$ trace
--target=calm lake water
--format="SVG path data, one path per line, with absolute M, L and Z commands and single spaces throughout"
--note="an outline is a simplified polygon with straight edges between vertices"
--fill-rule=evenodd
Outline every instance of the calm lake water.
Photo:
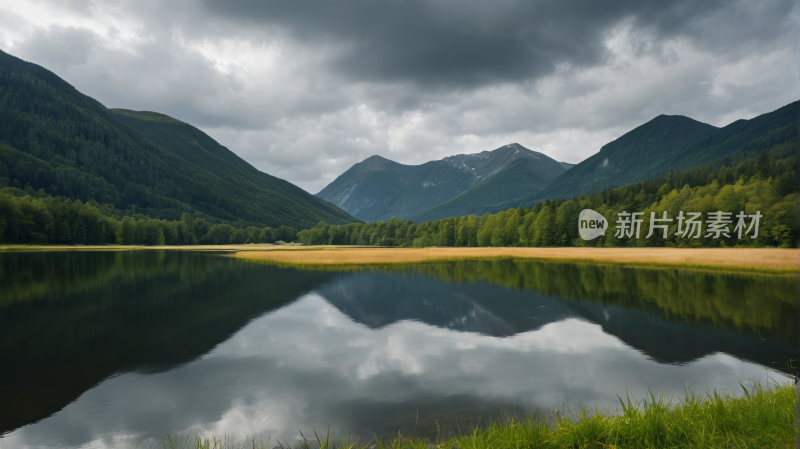
M 287 441 L 330 428 L 361 437 L 364 442 L 376 434 L 435 435 L 436 424 L 475 423 L 479 417 L 496 417 L 501 408 L 553 411 L 585 404 L 616 409 L 627 392 L 641 399 L 649 388 L 683 395 L 685 385 L 741 392 L 739 383 L 768 376 L 785 383 L 781 373 L 797 352 L 795 321 L 796 278 L 792 276 L 730 274 L 671 269 L 646 269 L 514 261 L 473 261 L 369 271 L 307 271 L 247 263 L 216 255 L 165 251 L 1 253 L 0 267 L 0 447 L 161 447 L 165 433 L 277 437 Z

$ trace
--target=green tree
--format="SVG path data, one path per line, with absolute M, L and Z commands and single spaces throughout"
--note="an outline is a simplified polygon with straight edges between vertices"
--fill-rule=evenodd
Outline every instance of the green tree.
M 230 240 L 230 235 L 234 232 L 234 228 L 227 224 L 217 224 L 210 229 L 205 236 L 200 239 L 200 243 L 205 244 L 212 244 L 216 245 L 227 244 Z
M 159 246 L 164 245 L 165 241 L 163 230 L 161 226 L 154 220 L 150 220 L 145 223 L 145 239 L 143 243 L 147 245 L 154 246 Z
M 549 246 L 554 244 L 555 232 L 556 218 L 551 209 L 550 206 L 545 206 L 538 214 L 534 226 L 534 237 L 532 243 L 533 246 L 541 247 L 542 246 Z
M 132 245 L 136 243 L 136 224 L 135 220 L 131 217 L 124 217 L 122 221 L 121 230 L 121 243 L 125 245 Z
M 245 230 L 241 229 L 237 229 L 231 234 L 229 239 L 229 243 L 234 244 L 244 244 L 248 238 L 248 234 Z

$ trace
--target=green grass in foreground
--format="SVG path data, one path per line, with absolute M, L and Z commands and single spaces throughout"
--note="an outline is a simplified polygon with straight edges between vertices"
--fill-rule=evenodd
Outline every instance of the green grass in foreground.
M 742 385 L 743 393 L 738 396 L 707 389 L 701 395 L 687 389 L 683 400 L 673 402 L 651 392 L 646 399 L 620 398 L 622 413 L 613 415 L 606 410 L 590 409 L 584 406 L 565 415 L 550 416 L 544 421 L 523 414 L 523 419 L 513 416 L 478 428 L 457 430 L 457 434 L 441 437 L 433 442 L 425 439 L 397 437 L 365 443 L 339 437 L 329 432 L 291 443 L 275 440 L 221 438 L 179 437 L 166 435 L 163 448 L 176 449 L 242 449 L 305 448 L 328 449 L 339 448 L 414 449 L 445 448 L 449 449 L 528 448 L 597 448 L 612 449 L 635 448 L 794 448 L 796 433 L 794 424 L 795 388 L 792 382 L 781 383 L 769 378 L 766 382 L 756 381 L 749 390 Z

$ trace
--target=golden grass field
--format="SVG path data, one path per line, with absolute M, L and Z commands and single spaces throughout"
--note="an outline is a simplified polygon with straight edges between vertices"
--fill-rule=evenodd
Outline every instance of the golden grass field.
M 256 244 L 230 245 L 160 246 L 155 247 L 115 245 L 111 246 L 0 245 L 0 250 L 41 250 L 45 251 L 58 250 L 80 251 L 87 250 L 177 250 L 228 252 L 237 258 L 264 263 L 312 268 L 358 267 L 485 259 L 525 259 L 613 265 L 696 268 L 722 270 L 786 273 L 799 271 L 800 251 L 795 249 L 757 248 L 598 248 L 560 247 L 547 248 L 491 247 L 469 248 L 464 247 L 428 248 L 393 248 Z
M 241 248 L 235 253 L 235 257 L 247 260 L 284 265 L 291 265 L 310 268 L 370 266 L 504 258 L 544 260 L 566 262 L 660 267 L 678 267 L 783 273 L 798 271 L 798 251 L 794 249 L 754 248 L 537 248 L 518 248 L 514 247 L 500 248 L 406 248 L 296 247 L 275 247 L 259 250 L 248 246 L 247 251 Z

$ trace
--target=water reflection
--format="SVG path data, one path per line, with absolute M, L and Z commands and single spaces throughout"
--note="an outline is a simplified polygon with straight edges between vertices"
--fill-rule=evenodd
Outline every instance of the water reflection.
M 147 373 L 166 371 L 203 355 L 228 338 L 253 318 L 293 300 L 326 280 L 330 274 L 290 271 L 266 280 L 260 277 L 264 269 L 226 258 L 191 254 L 142 251 L 110 252 L 0 253 L 0 352 L 7 362 L 0 372 L 0 434 L 50 415 L 104 379 L 115 373 L 135 371 Z
M 653 359 L 667 363 L 683 363 L 717 352 L 723 352 L 777 369 L 786 369 L 786 362 L 794 355 L 794 303 L 786 301 L 787 290 L 794 287 L 792 277 L 751 277 L 722 274 L 664 271 L 562 264 L 549 265 L 536 262 L 492 261 L 426 265 L 402 272 L 358 272 L 339 277 L 318 290 L 320 294 L 354 320 L 374 328 L 402 320 L 416 320 L 434 326 L 495 336 L 515 335 L 572 317 L 599 324 L 606 333 L 616 336 Z M 710 295 L 705 287 L 703 293 L 690 296 L 675 294 L 672 300 L 665 294 L 649 296 L 643 287 L 657 286 L 674 292 L 681 273 L 692 283 L 711 280 L 722 285 L 735 284 L 736 289 L 725 288 L 720 296 Z M 512 267 L 521 274 L 519 279 L 531 279 L 538 270 L 544 269 L 553 276 L 539 276 L 540 283 L 517 289 L 497 288 L 498 278 L 483 279 L 473 273 L 510 273 Z M 558 274 L 568 277 L 575 271 L 588 272 L 588 277 L 618 279 L 618 283 L 605 282 L 598 285 L 616 286 L 611 290 L 581 288 L 583 296 L 577 296 L 575 284 L 563 283 Z M 441 272 L 460 275 L 449 277 L 457 281 L 442 282 Z M 639 277 L 645 278 L 649 283 L 635 283 Z M 416 273 L 435 274 L 436 278 Z
M 492 260 L 488 261 L 472 261 L 399 267 L 391 270 L 425 274 L 444 281 L 459 283 L 483 281 L 513 289 L 523 289 L 564 298 L 618 306 L 655 313 L 673 321 L 702 324 L 744 332 L 753 332 L 764 338 L 781 338 L 793 341 L 795 336 L 796 277 L 791 275 L 748 274 L 663 268 L 659 269 L 510 260 Z
M 793 321 L 794 305 L 781 296 L 795 288 L 794 278 L 777 276 L 739 276 L 667 270 L 642 270 L 502 261 L 428 265 L 394 271 L 340 273 L 303 271 L 242 263 L 226 258 L 180 253 L 132 252 L 116 253 L 1 254 L 0 348 L 5 359 L 16 362 L 1 374 L 2 424 L 6 430 L 17 429 L 0 441 L 0 447 L 72 447 L 92 442 L 99 447 L 132 447 L 146 438 L 193 429 L 207 432 L 270 435 L 293 439 L 299 430 L 339 428 L 363 436 L 415 430 L 423 434 L 435 431 L 436 419 L 464 420 L 511 406 L 554 408 L 585 403 L 615 407 L 617 394 L 629 389 L 639 395 L 651 385 L 682 391 L 684 381 L 736 390 L 739 380 L 764 376 L 766 366 L 778 367 L 795 354 Z M 82 274 L 73 285 L 65 275 L 57 283 L 47 275 L 63 269 Z M 22 272 L 27 267 L 27 281 L 9 281 L 9 274 Z M 679 286 L 682 281 L 700 286 L 697 291 Z

